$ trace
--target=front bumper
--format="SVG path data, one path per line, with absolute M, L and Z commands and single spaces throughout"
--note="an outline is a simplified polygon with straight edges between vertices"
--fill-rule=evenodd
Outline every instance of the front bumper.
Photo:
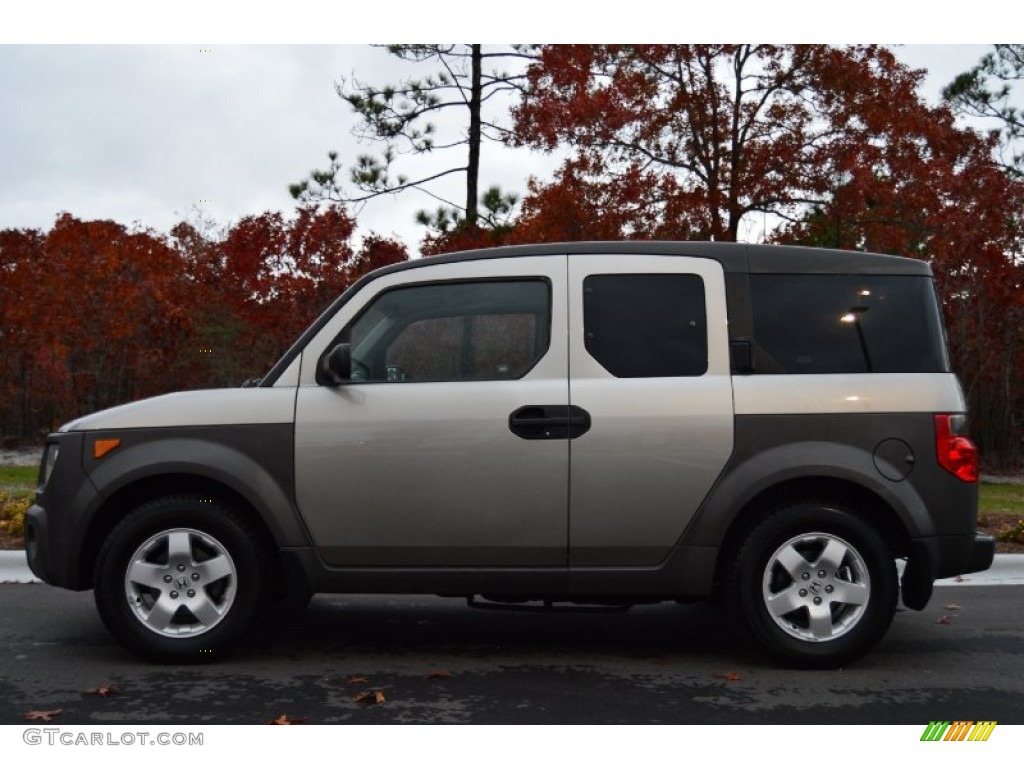
M 91 588 L 91 574 L 82 572 L 82 549 L 90 514 L 98 506 L 99 496 L 85 473 L 82 464 L 83 435 L 79 433 L 62 433 L 49 438 L 60 443 L 60 457 L 45 487 L 38 491 L 35 502 L 25 514 L 25 542 L 28 565 L 34 574 L 46 583 L 74 590 Z

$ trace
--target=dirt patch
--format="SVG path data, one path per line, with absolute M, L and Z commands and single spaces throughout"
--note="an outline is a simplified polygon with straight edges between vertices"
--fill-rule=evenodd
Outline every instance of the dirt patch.
M 2 528 L 0 528 L 0 550 L 19 550 L 24 548 L 24 541 L 21 536 L 15 537 L 11 536 Z

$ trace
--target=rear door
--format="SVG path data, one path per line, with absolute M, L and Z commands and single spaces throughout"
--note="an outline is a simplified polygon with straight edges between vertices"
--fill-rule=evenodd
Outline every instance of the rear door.
M 733 447 L 733 409 L 723 271 L 718 262 L 708 259 L 662 256 L 580 254 L 569 256 L 570 403 L 590 417 L 590 430 L 570 443 L 571 459 L 569 530 L 571 567 L 656 565 L 667 556 L 726 464 Z

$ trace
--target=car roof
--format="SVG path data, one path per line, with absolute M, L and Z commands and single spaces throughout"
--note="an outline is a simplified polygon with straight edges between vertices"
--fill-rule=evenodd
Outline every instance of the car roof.
M 504 246 L 425 257 L 389 266 L 371 273 L 369 277 L 441 263 L 454 263 L 488 259 L 567 254 L 578 255 L 594 254 L 627 256 L 633 254 L 695 257 L 712 259 L 720 263 L 726 272 L 836 274 L 896 274 L 930 276 L 932 271 L 926 261 L 868 252 L 801 246 L 692 241 L 633 241 L 603 241 Z

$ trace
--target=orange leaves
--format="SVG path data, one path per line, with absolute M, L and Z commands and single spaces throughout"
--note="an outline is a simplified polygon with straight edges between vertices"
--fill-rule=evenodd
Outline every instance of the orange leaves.
M 387 700 L 383 691 L 378 689 L 363 691 L 354 698 L 355 703 L 368 704 L 384 704 Z
M 273 720 L 267 722 L 268 725 L 297 725 L 305 723 L 307 719 L 306 717 L 289 718 L 286 714 L 282 713 L 281 715 Z
M 35 710 L 27 712 L 24 716 L 26 720 L 31 721 L 51 722 L 52 718 L 60 714 L 64 710 L 57 708 L 59 709 L 47 710 L 43 711 Z
M 450 677 L 452 673 L 447 670 L 433 670 L 428 672 L 424 675 L 424 679 L 441 679 Z
M 102 697 L 107 697 L 116 694 L 120 691 L 115 684 L 111 684 L 109 685 L 103 685 L 87 689 L 84 693 L 92 695 L 96 695 Z
M 369 689 L 361 692 L 354 697 L 354 701 L 359 704 L 381 704 L 386 702 L 386 697 L 383 691 L 379 689 Z M 348 685 L 365 685 L 369 684 L 369 677 L 365 676 L 357 675 L 349 677 L 346 683 Z
M 741 680 L 743 678 L 740 674 L 732 672 L 728 672 L 723 674 L 716 674 L 715 677 L 723 679 L 729 682 L 733 682 Z

